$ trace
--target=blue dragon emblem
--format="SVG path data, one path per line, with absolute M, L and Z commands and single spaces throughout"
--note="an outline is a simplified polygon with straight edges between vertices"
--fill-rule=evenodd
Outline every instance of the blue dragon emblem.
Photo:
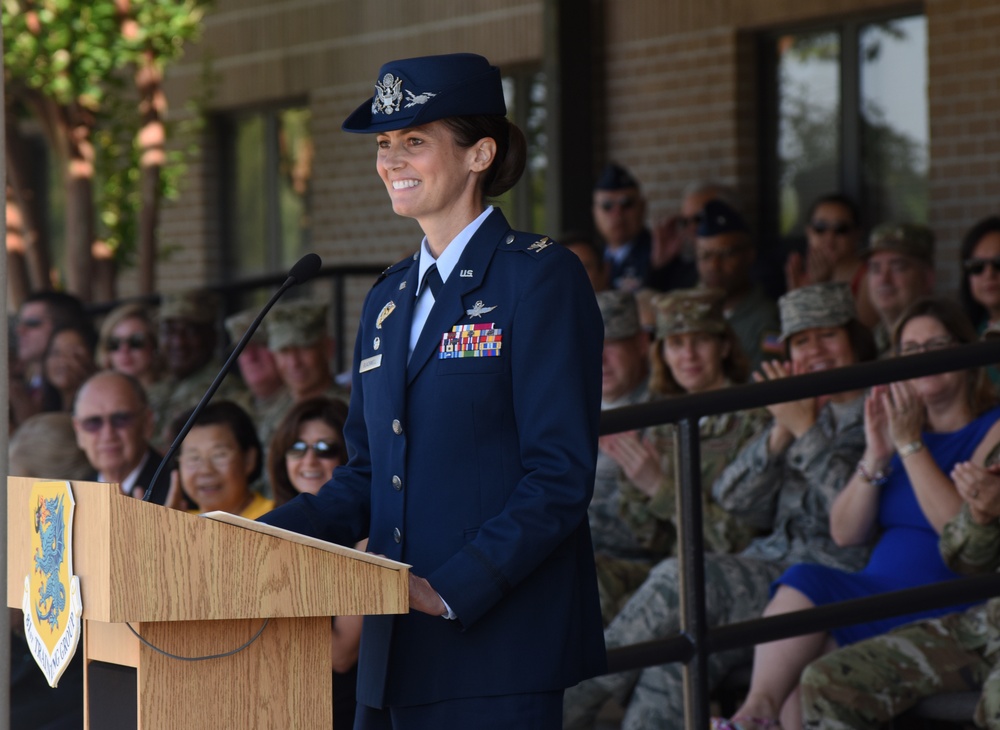
M 50 499 L 40 498 L 34 514 L 34 528 L 40 537 L 40 549 L 36 550 L 34 557 L 34 568 L 36 573 L 40 573 L 44 577 L 35 606 L 39 623 L 48 623 L 51 630 L 57 627 L 60 616 L 66 607 L 66 591 L 59 578 L 60 570 L 65 559 L 64 512 L 63 498 L 61 495 Z

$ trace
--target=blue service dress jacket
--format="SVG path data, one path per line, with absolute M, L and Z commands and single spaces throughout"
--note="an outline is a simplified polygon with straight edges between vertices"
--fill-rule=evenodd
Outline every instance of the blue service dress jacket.
M 349 546 L 368 536 L 369 550 L 412 565 L 413 574 L 426 578 L 457 615 L 456 621 L 419 613 L 365 617 L 359 659 L 358 700 L 371 707 L 406 706 L 459 698 L 559 690 L 604 670 L 605 653 L 587 511 L 593 489 L 600 404 L 603 325 L 592 289 L 576 256 L 543 236 L 512 231 L 498 209 L 483 222 L 440 291 L 408 363 L 407 352 L 419 269 L 415 256 L 388 268 L 366 297 L 355 347 L 351 401 L 345 432 L 349 459 L 316 496 L 303 495 L 262 518 L 269 523 Z

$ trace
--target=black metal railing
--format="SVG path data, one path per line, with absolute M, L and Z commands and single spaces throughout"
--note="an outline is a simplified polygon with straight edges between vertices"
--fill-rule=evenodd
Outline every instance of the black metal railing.
M 683 661 L 687 730 L 704 730 L 709 724 L 708 656 L 712 653 L 857 623 L 983 600 L 1000 594 L 1000 575 L 978 576 L 828 605 L 808 610 L 717 627 L 708 627 L 706 617 L 698 419 L 702 416 L 751 409 L 777 403 L 867 388 L 876 385 L 968 368 L 988 366 L 1000 362 L 1000 339 L 933 352 L 894 358 L 756 384 L 741 385 L 702 394 L 687 395 L 603 412 L 600 433 L 607 434 L 673 422 L 679 430 L 679 464 L 681 480 L 678 492 L 680 591 L 684 605 L 678 634 L 658 640 L 613 649 L 608 651 L 608 673 Z

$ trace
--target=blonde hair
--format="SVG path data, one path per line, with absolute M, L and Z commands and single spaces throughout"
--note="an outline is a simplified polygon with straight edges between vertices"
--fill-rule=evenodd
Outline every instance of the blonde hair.
M 152 345 L 154 355 L 151 375 L 155 378 L 160 374 L 162 367 L 158 346 L 157 327 L 151 312 L 144 304 L 134 302 L 121 305 L 112 310 L 103 320 L 100 327 L 96 359 L 98 366 L 103 369 L 111 369 L 110 360 L 107 344 L 115 327 L 122 322 L 131 319 L 136 319 L 142 322 Z

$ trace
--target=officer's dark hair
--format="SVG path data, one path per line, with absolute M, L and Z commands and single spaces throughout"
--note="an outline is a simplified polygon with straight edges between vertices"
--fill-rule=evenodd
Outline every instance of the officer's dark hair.
M 838 205 L 848 211 L 852 220 L 852 225 L 856 228 L 860 228 L 862 224 L 860 206 L 850 197 L 841 193 L 829 193 L 819 197 L 813 201 L 808 210 L 806 220 L 806 225 L 810 224 L 817 210 L 821 205 L 828 204 Z
M 878 360 L 878 348 L 871 330 L 855 318 L 850 318 L 842 327 L 846 332 L 851 349 L 855 357 L 856 364 Z M 784 341 L 784 346 L 786 359 L 790 360 L 791 336 Z
M 522 131 L 505 117 L 498 115 L 478 115 L 475 116 L 449 117 L 441 120 L 454 134 L 456 144 L 463 148 L 469 148 L 485 137 L 490 137 L 496 142 L 497 152 L 493 162 L 481 179 L 481 191 L 486 198 L 495 198 L 510 190 L 519 180 L 524 170 L 527 156 L 527 145 Z
M 192 427 L 215 425 L 221 425 L 229 428 L 243 453 L 247 454 L 250 450 L 256 451 L 256 463 L 247 480 L 248 484 L 254 482 L 262 472 L 262 449 L 253 421 L 243 408 L 231 401 L 222 400 L 210 403 L 200 412 Z M 171 433 L 177 435 L 195 409 L 190 409 L 176 418 L 171 425 Z

